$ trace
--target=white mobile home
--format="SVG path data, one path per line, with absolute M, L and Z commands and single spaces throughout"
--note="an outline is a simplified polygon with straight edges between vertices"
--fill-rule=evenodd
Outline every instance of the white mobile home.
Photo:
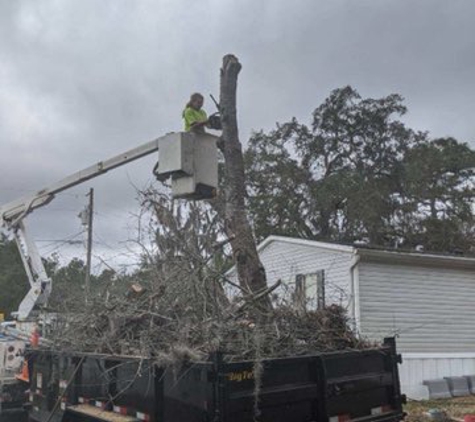
M 279 292 L 284 295 L 295 290 L 295 286 L 303 281 L 310 306 L 316 306 L 323 295 L 326 304 L 337 303 L 347 308 L 354 327 L 361 335 L 370 339 L 380 340 L 385 336 L 397 335 L 398 350 L 404 356 L 401 368 L 401 381 L 403 392 L 413 398 L 427 397 L 426 387 L 422 385 L 423 380 L 460 375 L 475 375 L 475 258 L 436 255 L 416 252 L 412 253 L 365 248 L 276 236 L 270 236 L 257 247 L 262 261 L 266 269 L 269 285 L 280 279 L 285 287 Z

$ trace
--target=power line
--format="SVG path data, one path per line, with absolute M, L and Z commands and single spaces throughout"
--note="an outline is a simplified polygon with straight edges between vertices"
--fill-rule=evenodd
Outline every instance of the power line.
M 66 238 L 62 238 L 64 239 L 37 239 L 34 241 L 39 242 L 51 242 L 52 244 L 56 243 L 65 242 L 72 242 Z M 77 241 L 75 242 L 79 242 L 81 241 Z M 47 244 L 46 246 L 48 246 Z M 43 247 L 45 247 L 44 245 Z
M 50 254 L 55 251 L 59 249 L 63 246 L 67 244 L 72 244 L 69 242 L 71 242 L 78 237 L 84 234 L 84 230 L 67 237 L 64 239 L 57 241 L 53 241 L 50 243 L 41 247 L 41 249 L 45 249 L 54 246 L 52 250 L 45 252 L 42 253 L 46 254 Z

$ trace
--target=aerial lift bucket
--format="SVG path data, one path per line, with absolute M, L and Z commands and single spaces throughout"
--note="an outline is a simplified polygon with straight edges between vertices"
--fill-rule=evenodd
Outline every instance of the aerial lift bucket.
M 171 190 L 173 198 L 180 199 L 195 200 L 210 199 L 216 196 L 218 184 L 218 158 L 217 145 L 218 137 L 208 133 L 200 133 L 181 132 L 169 134 L 159 139 L 159 162 L 153 172 L 159 181 L 171 180 Z

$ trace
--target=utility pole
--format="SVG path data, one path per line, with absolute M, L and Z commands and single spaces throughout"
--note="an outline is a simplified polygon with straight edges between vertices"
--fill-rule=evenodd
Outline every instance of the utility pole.
M 90 187 L 89 193 L 85 196 L 89 196 L 89 204 L 87 210 L 87 254 L 86 267 L 85 290 L 85 297 L 86 305 L 88 304 L 90 293 L 90 285 L 91 265 L 92 247 L 93 225 L 94 196 L 94 189 Z

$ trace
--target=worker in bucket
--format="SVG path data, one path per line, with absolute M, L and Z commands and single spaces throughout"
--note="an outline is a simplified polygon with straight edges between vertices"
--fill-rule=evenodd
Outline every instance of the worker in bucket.
M 202 94 L 198 93 L 192 94 L 188 103 L 187 103 L 182 115 L 184 120 L 185 132 L 205 133 L 205 127 L 207 127 L 209 122 L 206 112 L 202 108 L 204 102 L 204 98 Z

